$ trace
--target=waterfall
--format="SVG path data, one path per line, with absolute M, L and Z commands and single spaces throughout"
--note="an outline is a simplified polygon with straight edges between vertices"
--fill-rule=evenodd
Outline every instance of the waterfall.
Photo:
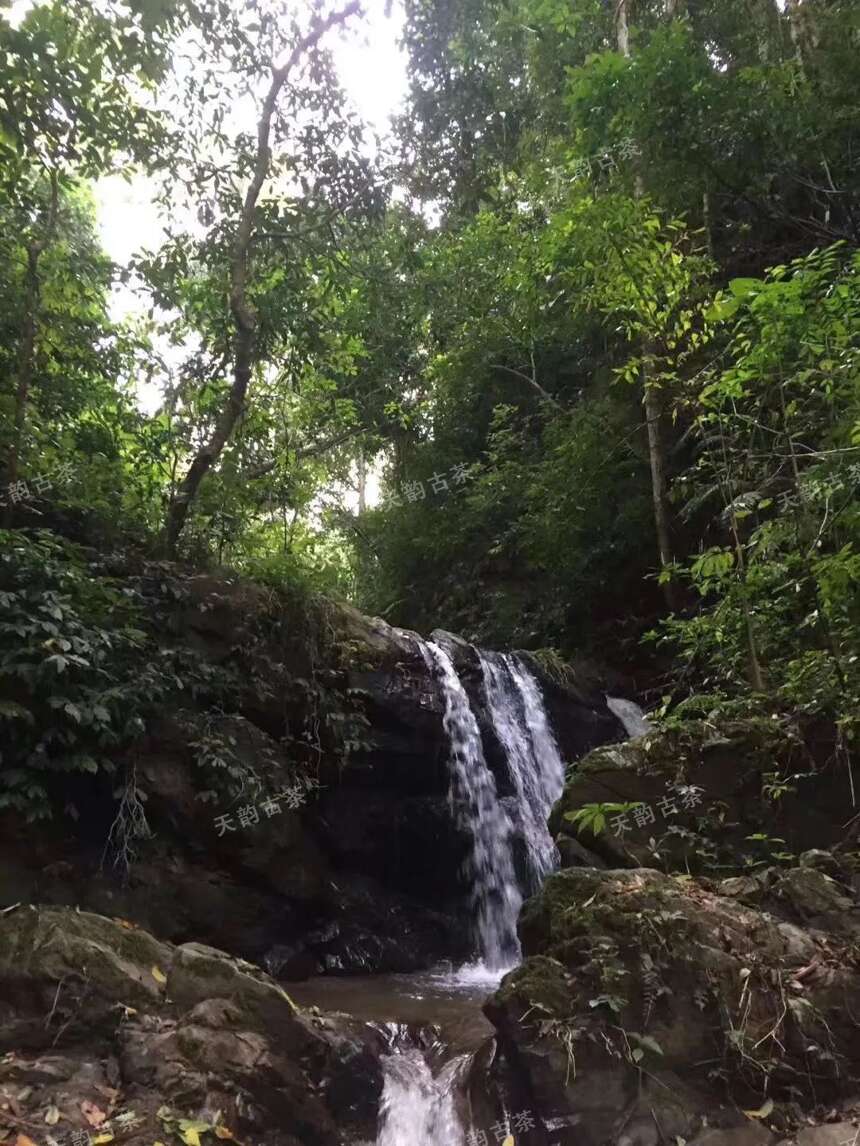
M 537 891 L 545 878 L 557 866 L 558 854 L 547 824 L 551 809 L 562 793 L 564 782 L 564 766 L 550 727 L 537 683 L 532 675 L 517 658 L 509 654 L 480 653 L 487 703 L 496 733 L 505 752 L 512 781 L 517 797 L 517 812 L 526 852 L 527 890 L 530 894 Z
M 471 1055 L 461 1055 L 451 1060 L 434 1076 L 421 1051 L 414 1046 L 383 1057 L 384 1085 L 380 1109 L 380 1128 L 376 1146 L 461 1146 L 464 1140 L 464 1128 L 457 1113 L 456 1100 L 462 1082 L 461 1077 L 471 1061 Z
M 606 696 L 607 707 L 621 722 L 629 738 L 633 739 L 646 734 L 651 731 L 653 727 L 646 717 L 642 709 L 635 703 L 626 699 Z
M 428 641 L 426 649 L 436 668 L 444 696 L 445 708 L 443 723 L 451 745 L 451 771 L 449 798 L 453 811 L 471 832 L 472 848 L 467 862 L 479 955 L 487 969 L 498 970 L 514 966 L 520 955 L 516 926 L 522 898 L 515 876 L 512 847 L 513 825 L 498 797 L 494 776 L 485 761 L 479 728 L 462 684 L 447 653 L 438 645 Z
M 503 803 L 484 754 L 480 730 L 463 685 L 448 654 L 439 645 L 408 634 L 418 645 L 425 662 L 439 682 L 444 700 L 443 726 L 450 743 L 449 803 L 459 823 L 468 829 L 471 843 L 465 870 L 470 886 L 478 962 L 448 977 L 460 984 L 497 983 L 502 972 L 518 963 L 520 952 L 516 928 L 523 895 L 516 878 L 513 844 L 518 834 L 523 840 L 526 864 L 525 891 L 536 892 L 559 858 L 546 821 L 564 786 L 564 766 L 548 720 L 537 681 L 522 662 L 513 655 L 478 651 L 487 712 L 505 755 L 514 799 Z M 425 1053 L 406 1032 L 383 1060 L 384 1081 L 377 1146 L 462 1146 L 473 1139 L 488 1142 L 485 1129 L 468 1130 L 466 1085 L 472 1054 L 453 1056 L 436 1073 L 430 1063 L 436 1056 Z

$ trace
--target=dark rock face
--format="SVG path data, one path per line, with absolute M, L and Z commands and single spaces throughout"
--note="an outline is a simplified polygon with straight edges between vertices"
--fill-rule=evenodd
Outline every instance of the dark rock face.
M 602 746 L 579 761 L 551 820 L 552 829 L 576 841 L 614 867 L 660 864 L 693 873 L 766 861 L 775 851 L 797 856 L 811 849 L 835 846 L 844 836 L 845 808 L 852 806 L 848 770 L 818 770 L 801 744 L 764 719 L 727 722 L 717 732 L 711 724 L 690 722 L 683 731 L 655 732 L 625 743 Z M 591 803 L 627 803 L 642 802 L 654 812 L 639 819 L 630 812 L 620 835 L 614 825 L 598 837 L 565 819 L 565 814 Z M 769 799 L 766 786 L 778 772 L 793 776 L 788 791 Z
M 333 1146 L 375 1133 L 376 1111 L 382 1086 L 379 1058 L 382 1042 L 370 1028 L 335 1018 L 324 1019 L 301 1012 L 277 984 L 257 968 L 197 943 L 174 947 L 120 921 L 65 909 L 21 907 L 0 918 L 0 1047 L 16 1049 L 0 1063 L 0 1089 L 7 1083 L 29 1084 L 15 1117 L 33 1119 L 55 1104 L 68 1128 L 89 1129 L 81 1104 L 91 1103 L 99 1110 L 101 1133 L 122 1126 L 124 1143 L 147 1146 L 182 1119 L 200 1120 L 212 1133 L 217 1119 L 224 1138 L 248 1139 L 272 1146 Z
M 655 1120 L 666 1136 L 690 1140 L 706 1119 L 711 1126 L 742 1126 L 740 1109 L 758 1109 L 766 1096 L 807 1108 L 856 1092 L 860 1066 L 860 1035 L 852 1016 L 860 1002 L 860 975 L 853 954 L 860 909 L 830 889 L 817 923 L 837 922 L 826 911 L 826 903 L 844 915 L 838 930 L 805 931 L 785 919 L 742 905 L 734 897 L 712 894 L 690 880 L 643 869 L 604 871 L 567 870 L 550 877 L 540 895 L 525 905 L 520 930 L 526 962 L 507 977 L 485 1010 L 498 1031 L 501 1049 L 558 1143 L 597 1146 L 624 1133 L 632 1142 L 655 1143 Z M 782 876 L 783 901 L 794 915 L 808 903 L 810 869 L 793 869 Z
M 137 855 L 129 868 L 104 845 L 117 808 L 110 790 L 85 777 L 74 799 L 79 817 L 32 831 L 10 816 L 0 817 L 0 905 L 26 901 L 75 905 L 126 918 L 175 943 L 202 940 L 268 964 L 283 976 L 415 969 L 469 954 L 468 892 L 461 871 L 471 843 L 448 807 L 448 745 L 442 724 L 444 697 L 415 637 L 345 606 L 326 605 L 323 640 L 297 615 L 271 612 L 271 593 L 257 586 L 207 575 L 181 576 L 175 566 L 151 565 L 130 582 L 143 602 L 153 602 L 153 620 L 166 651 L 179 651 L 201 676 L 227 674 L 232 683 L 216 705 L 197 702 L 186 687 L 132 749 L 116 761 L 120 776 L 132 767 L 154 838 L 132 842 Z M 557 684 L 535 665 L 566 759 L 621 734 L 600 693 L 583 686 Z M 449 634 L 437 633 L 460 671 L 484 735 L 486 752 L 504 790 L 503 760 L 484 706 L 480 664 L 473 648 Z M 258 809 L 262 796 L 290 789 L 300 774 L 314 781 L 300 808 L 281 807 L 271 818 Z M 218 786 L 225 774 L 238 779 L 245 793 L 232 802 Z M 246 805 L 256 812 L 252 823 L 237 825 L 237 814 Z M 233 830 L 218 829 L 216 817 L 230 813 Z

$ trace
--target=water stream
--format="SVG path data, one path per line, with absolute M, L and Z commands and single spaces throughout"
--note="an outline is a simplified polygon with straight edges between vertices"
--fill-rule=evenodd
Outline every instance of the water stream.
M 463 686 L 447 653 L 438 645 L 428 641 L 427 646 L 443 690 L 445 705 L 443 724 L 450 741 L 450 777 L 449 800 L 453 813 L 471 834 L 472 846 L 466 873 L 469 879 L 478 959 L 487 969 L 498 970 L 514 967 L 521 953 L 515 928 L 523 896 L 516 880 L 513 857 L 513 824 L 498 796 L 495 778 L 486 763 L 478 724 Z
M 530 895 L 537 891 L 545 878 L 557 866 L 558 854 L 547 825 L 549 813 L 561 794 L 564 783 L 564 766 L 550 727 L 537 683 L 532 675 L 517 658 L 508 654 L 480 653 L 487 703 L 496 733 L 505 751 L 508 767 L 517 798 L 518 826 L 523 837 L 528 871 L 525 892 Z
M 521 955 L 515 926 L 524 897 L 535 893 L 559 859 L 546 821 L 564 786 L 564 768 L 537 682 L 522 660 L 512 655 L 478 651 L 486 708 L 506 763 L 505 789 L 514 795 L 502 801 L 495 777 L 486 760 L 480 728 L 466 690 L 447 651 L 439 644 L 412 636 L 441 687 L 444 700 L 443 725 L 449 741 L 449 802 L 453 816 L 468 833 L 472 844 L 465 864 L 471 899 L 474 960 L 462 968 L 446 967 L 418 974 L 316 980 L 290 985 L 296 1002 L 344 1011 L 383 1032 L 389 1048 L 383 1059 L 384 1082 L 376 1146 L 461 1146 L 490 1140 L 474 1124 L 468 1105 L 466 1079 L 477 1050 L 494 1034 L 480 1007 Z M 649 730 L 641 710 L 628 701 L 608 697 L 608 703 L 631 737 Z M 525 870 L 517 880 L 515 846 L 521 844 Z

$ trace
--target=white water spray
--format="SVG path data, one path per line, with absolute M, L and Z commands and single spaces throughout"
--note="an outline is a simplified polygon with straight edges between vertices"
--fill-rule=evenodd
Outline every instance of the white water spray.
M 548 874 L 558 865 L 558 853 L 547 824 L 551 809 L 562 793 L 564 782 L 564 766 L 550 728 L 537 682 L 519 659 L 509 654 L 480 653 L 488 707 L 496 733 L 505 751 L 512 781 L 517 797 L 517 814 L 526 852 L 528 893 L 536 892 Z
M 509 968 L 518 961 L 521 953 L 515 927 L 523 899 L 515 877 L 512 850 L 513 825 L 498 797 L 495 780 L 485 761 L 479 728 L 462 684 L 447 653 L 438 645 L 428 641 L 427 649 L 436 667 L 445 700 L 444 727 L 451 745 L 449 799 L 454 812 L 469 830 L 472 838 L 472 849 L 467 862 L 479 955 L 483 963 L 490 969 Z
M 381 1118 L 377 1146 L 462 1146 L 465 1132 L 456 1108 L 456 1097 L 460 1089 L 463 1073 L 468 1067 L 471 1055 L 461 1055 L 445 1064 L 434 1077 L 421 1051 L 414 1047 L 383 1057 L 384 1086 L 380 1109 Z
M 652 730 L 653 726 L 647 719 L 642 709 L 633 702 L 626 699 L 606 696 L 607 707 L 621 722 L 629 738 L 635 738 L 646 734 Z

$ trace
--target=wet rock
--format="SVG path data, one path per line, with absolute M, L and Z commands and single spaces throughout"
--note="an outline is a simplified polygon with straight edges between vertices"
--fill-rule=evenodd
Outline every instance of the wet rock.
M 272 946 L 263 958 L 263 965 L 274 978 L 289 981 L 303 981 L 322 970 L 319 960 L 301 944 L 286 945 L 277 944 Z
M 135 1116 L 128 1140 L 136 1146 L 164 1138 L 164 1109 L 170 1107 L 170 1117 L 210 1120 L 218 1110 L 237 1139 L 249 1134 L 266 1146 L 337 1146 L 348 1136 L 373 1135 L 375 1105 L 381 1090 L 378 1037 L 347 1020 L 317 1021 L 297 1008 L 284 990 L 256 966 L 201 944 L 168 945 L 122 922 L 65 908 L 22 908 L 0 918 L 0 1046 L 14 1046 L 17 1052 L 0 1065 L 0 1084 L 26 1082 L 30 1088 L 21 1103 L 23 1118 L 56 1104 L 72 1127 L 85 1124 L 80 1102 L 94 1102 L 106 1117 L 99 1130 L 111 1131 L 110 1116 L 128 1106 Z M 359 1078 L 367 1100 L 361 1100 L 345 1078 L 350 1071 Z
M 806 856 L 801 866 L 835 875 L 843 868 L 828 850 L 842 840 L 845 803 L 850 797 L 846 775 L 829 771 L 816 772 L 795 729 L 759 717 L 724 722 L 718 734 L 708 722 L 688 722 L 680 729 L 656 731 L 622 744 L 604 744 L 579 760 L 551 821 L 553 830 L 576 839 L 615 868 L 654 865 L 658 855 L 660 867 L 696 873 L 735 867 L 739 873 L 764 862 L 774 863 L 774 852 Z M 645 804 L 644 815 L 627 814 L 623 832 L 613 827 L 597 836 L 565 818 L 585 804 Z M 781 769 L 795 773 L 794 787 L 775 801 L 767 797 L 768 775 Z M 844 883 L 850 883 L 850 872 L 845 871 Z
M 806 1126 L 799 1130 L 789 1141 L 799 1146 L 851 1146 L 860 1140 L 860 1131 L 854 1123 L 848 1122 L 836 1122 L 813 1126 Z M 778 1145 L 783 1146 L 783 1142 Z
M 770 1146 L 776 1143 L 776 1136 L 764 1126 L 757 1122 L 749 1122 L 744 1125 L 726 1129 L 710 1128 L 697 1135 L 690 1146 Z
M 519 928 L 525 963 L 507 976 L 485 1011 L 498 1030 L 501 1049 L 543 1111 L 566 1127 L 559 1141 L 597 1146 L 622 1132 L 619 1110 L 630 1120 L 624 1133 L 645 1135 L 653 1113 L 666 1135 L 692 1139 L 707 1117 L 711 1126 L 732 1127 L 737 1110 L 762 1106 L 761 1077 L 766 1070 L 770 1096 L 807 1105 L 839 1097 L 856 1084 L 860 1036 L 851 1016 L 860 1010 L 860 980 L 850 936 L 860 914 L 855 906 L 846 904 L 840 930 L 810 930 L 707 889 L 687 877 L 674 877 L 646 869 L 600 871 L 582 867 L 556 873 L 524 908 Z M 785 887 L 808 889 L 804 868 L 780 873 Z M 812 1071 L 816 1091 L 796 1081 Z

